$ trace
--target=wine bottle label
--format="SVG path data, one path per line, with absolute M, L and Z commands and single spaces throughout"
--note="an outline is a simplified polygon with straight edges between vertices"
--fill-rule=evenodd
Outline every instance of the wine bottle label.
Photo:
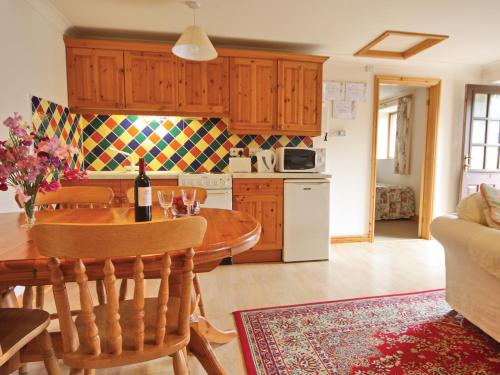
M 144 207 L 145 206 L 152 206 L 152 188 L 150 187 L 138 187 L 138 206 Z

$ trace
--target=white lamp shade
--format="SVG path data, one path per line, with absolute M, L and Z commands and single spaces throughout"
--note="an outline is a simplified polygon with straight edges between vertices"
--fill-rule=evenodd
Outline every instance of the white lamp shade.
M 175 55 L 186 60 L 201 61 L 206 61 L 215 59 L 218 55 L 215 49 L 207 35 L 201 28 L 195 25 L 192 25 L 186 28 L 186 29 L 177 41 L 172 50 Z

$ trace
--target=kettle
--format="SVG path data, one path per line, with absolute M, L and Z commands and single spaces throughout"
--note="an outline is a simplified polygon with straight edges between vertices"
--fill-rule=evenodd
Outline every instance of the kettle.
M 260 150 L 256 152 L 257 164 L 257 172 L 260 173 L 270 173 L 274 172 L 274 170 L 276 163 L 276 156 L 274 151 L 272 150 Z

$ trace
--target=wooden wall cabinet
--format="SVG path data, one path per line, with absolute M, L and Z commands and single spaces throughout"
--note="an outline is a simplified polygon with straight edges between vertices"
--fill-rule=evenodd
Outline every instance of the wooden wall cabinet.
M 231 85 L 230 108 L 230 131 L 233 133 L 256 134 L 269 133 L 273 131 L 276 125 L 277 91 L 277 59 L 243 58 L 231 58 L 230 77 Z
M 219 48 L 217 59 L 203 62 L 186 61 L 173 56 L 170 45 L 139 42 L 66 38 L 69 107 L 77 113 L 122 114 L 146 115 L 152 114 L 183 116 L 228 117 L 230 133 L 258 135 L 293 135 L 316 136 L 321 134 L 322 88 L 322 67 L 326 57 L 277 52 Z
M 114 50 L 83 48 L 67 48 L 67 72 L 68 98 L 69 106 L 76 110 L 81 108 L 104 109 L 123 109 L 125 104 L 124 97 L 123 51 Z
M 173 54 L 156 52 L 124 51 L 125 78 L 125 87 L 126 109 L 146 110 L 175 111 L 178 105 L 177 100 L 177 60 Z
M 279 60 L 278 65 L 278 129 L 296 134 L 311 135 L 319 135 L 321 131 L 322 87 L 322 63 L 308 62 L 285 60 Z
M 178 72 L 179 112 L 190 114 L 198 114 L 211 116 L 216 115 L 226 115 L 229 111 L 229 58 L 225 57 L 219 57 L 213 60 L 202 62 L 196 62 L 178 59 Z
M 283 239 L 283 179 L 233 179 L 233 209 L 247 213 L 255 218 L 261 223 L 262 227 L 261 239 L 257 245 L 252 249 L 236 256 L 233 259 L 234 263 L 281 261 L 282 257 Z

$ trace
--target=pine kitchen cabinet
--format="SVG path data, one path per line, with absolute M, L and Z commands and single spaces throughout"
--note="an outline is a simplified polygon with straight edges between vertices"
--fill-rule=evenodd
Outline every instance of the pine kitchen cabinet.
M 178 59 L 178 92 L 179 112 L 194 115 L 220 116 L 229 114 L 229 58 L 225 57 L 219 57 L 213 60 L 202 62 L 196 62 Z
M 319 135 L 321 131 L 322 87 L 322 63 L 285 60 L 279 60 L 278 65 L 278 129 L 288 133 L 307 135 Z
M 116 114 L 229 117 L 229 132 L 237 134 L 268 135 L 316 136 L 321 134 L 322 86 L 322 67 L 327 57 L 279 52 L 222 48 L 218 49 L 219 56 L 212 61 L 196 62 L 179 59 L 172 54 L 170 45 L 164 44 L 114 40 L 65 38 L 67 57 L 68 98 L 70 109 L 76 113 Z
M 67 70 L 68 102 L 73 111 L 77 112 L 81 109 L 108 110 L 118 110 L 124 108 L 125 104 L 124 93 L 123 58 L 123 51 L 102 49 L 86 48 L 67 48 Z
M 169 53 L 134 51 L 124 51 L 125 80 L 125 89 L 126 109 L 148 110 L 171 111 L 177 110 L 178 103 L 177 96 L 177 60 L 173 54 Z
M 231 58 L 231 73 L 230 127 L 231 133 L 252 134 L 265 134 L 271 132 L 275 129 L 277 109 L 277 59 L 248 58 L 240 57 L 238 58 Z
M 233 179 L 233 209 L 244 212 L 254 217 L 261 223 L 262 229 L 261 238 L 258 244 L 252 249 L 232 258 L 235 263 L 260 262 L 281 261 L 282 257 L 283 239 L 283 179 Z

